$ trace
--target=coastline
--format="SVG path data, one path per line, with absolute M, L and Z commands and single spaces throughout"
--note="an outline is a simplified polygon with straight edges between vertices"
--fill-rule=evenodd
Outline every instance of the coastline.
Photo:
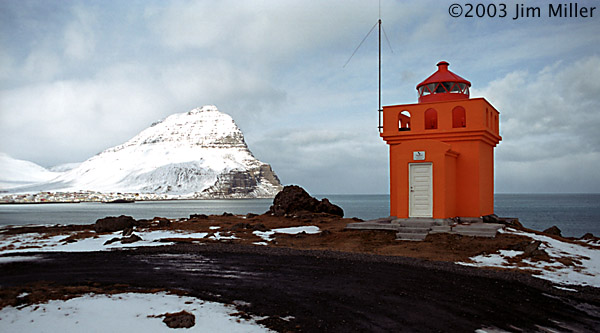
M 274 196 L 244 196 L 238 195 L 224 196 L 184 195 L 180 196 L 163 194 L 147 193 L 113 193 L 91 192 L 84 192 L 84 195 L 80 192 L 59 192 L 47 193 L 42 192 L 31 194 L 12 194 L 0 196 L 0 205 L 23 204 L 31 204 L 70 203 L 94 202 L 109 203 L 113 203 L 110 201 L 123 200 L 129 200 L 137 202 L 174 201 L 205 200 L 237 200 L 260 199 L 272 199 Z

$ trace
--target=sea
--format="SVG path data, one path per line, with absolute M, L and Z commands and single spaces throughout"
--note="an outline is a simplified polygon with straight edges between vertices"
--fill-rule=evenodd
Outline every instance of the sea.
M 188 217 L 192 214 L 221 214 L 225 213 L 242 214 L 252 213 L 261 214 L 267 211 L 272 203 L 272 199 L 235 199 L 231 200 L 185 200 L 163 201 L 143 201 L 132 203 L 75 203 L 35 204 L 0 204 L 0 225 L 21 225 L 90 224 L 101 218 L 108 216 L 130 215 L 137 219 L 150 219 L 154 217 L 180 218 Z M 541 231 L 553 226 L 559 227 L 565 237 L 579 237 L 588 232 L 600 237 L 600 194 L 495 194 L 495 214 L 504 217 L 516 217 L 526 227 Z M 389 216 L 389 195 L 332 195 L 316 195 L 318 199 L 327 198 L 344 209 L 345 217 L 355 217 L 366 220 Z

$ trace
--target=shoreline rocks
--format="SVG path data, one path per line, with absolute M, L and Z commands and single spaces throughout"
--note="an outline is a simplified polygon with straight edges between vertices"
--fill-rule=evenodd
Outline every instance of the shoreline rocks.
M 273 204 L 267 213 L 277 216 L 293 215 L 301 212 L 324 213 L 343 217 L 344 213 L 342 208 L 332 203 L 326 198 L 319 200 L 309 195 L 302 187 L 295 185 L 288 185 L 276 195 L 273 201 Z

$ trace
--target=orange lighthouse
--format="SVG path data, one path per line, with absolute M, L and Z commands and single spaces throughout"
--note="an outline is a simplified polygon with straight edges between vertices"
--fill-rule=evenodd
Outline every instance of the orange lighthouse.
M 499 133 L 499 112 L 484 98 L 469 98 L 470 82 L 448 70 L 449 63 L 442 61 L 437 64 L 438 70 L 417 86 L 418 96 L 418 103 L 383 107 L 383 128 L 381 136 L 389 146 L 390 160 L 390 215 L 399 218 L 424 218 L 443 219 L 457 217 L 478 217 L 492 214 L 494 210 L 494 148 L 501 140 Z

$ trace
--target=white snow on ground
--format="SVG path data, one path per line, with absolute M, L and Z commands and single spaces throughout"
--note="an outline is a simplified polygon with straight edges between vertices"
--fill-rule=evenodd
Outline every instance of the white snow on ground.
M 208 238 L 214 240 L 220 241 L 218 240 L 227 240 L 240 239 L 234 235 L 224 236 L 223 234 L 222 236 L 220 232 L 216 232 L 211 236 Z
M 271 332 L 270 330 L 256 323 L 256 319 L 245 320 L 237 317 L 229 316 L 237 311 L 233 306 L 204 301 L 191 297 L 178 296 L 165 293 L 148 294 L 132 293 L 109 295 L 86 295 L 68 300 L 54 300 L 44 304 L 36 304 L 17 308 L 8 306 L 0 310 L 0 332 L 147 332 L 183 331 L 188 332 Z M 152 317 L 168 313 L 175 313 L 184 310 L 195 315 L 195 325 L 188 329 L 170 329 L 162 321 L 164 317 Z
M 134 233 L 143 239 L 134 243 L 124 244 L 118 241 L 105 245 L 106 241 L 116 238 L 122 238 L 121 231 L 108 234 L 101 234 L 86 238 L 81 239 L 77 239 L 72 242 L 65 241 L 71 236 L 77 234 L 76 232 L 48 237 L 47 235 L 36 233 L 31 233 L 15 235 L 0 235 L 0 255 L 6 254 L 28 252 L 85 252 L 109 250 L 121 248 L 134 248 L 144 246 L 156 246 L 173 244 L 173 242 L 166 242 L 160 240 L 170 238 L 201 239 L 210 234 L 205 232 L 195 233 L 180 231 L 166 230 L 147 231 L 143 230 L 136 230 Z M 308 234 L 314 234 L 322 232 L 317 226 L 301 226 L 299 227 L 279 228 L 264 232 L 254 231 L 253 233 L 257 236 L 268 242 L 272 240 L 272 236 L 277 233 L 292 234 L 298 234 L 304 232 Z M 240 239 L 234 234 L 227 234 L 217 231 L 207 239 L 218 241 Z M 256 242 L 255 245 L 267 245 L 266 242 Z M 6 260 L 10 259 L 0 259 L 0 265 Z M 212 230 L 217 230 L 217 227 L 211 227 Z
M 259 237 L 268 242 L 273 240 L 271 237 L 276 233 L 293 234 L 298 234 L 304 232 L 308 234 L 312 234 L 321 233 L 320 229 L 316 226 L 300 226 L 298 227 L 293 227 L 273 229 L 269 231 L 261 232 L 263 231 L 254 231 L 253 234 Z M 262 244 L 256 244 L 259 245 L 264 245 Z
M 52 236 L 47 238 L 43 235 L 38 233 L 32 233 L 16 235 L 3 235 L 0 239 L 0 249 L 4 248 L 0 254 L 4 254 L 22 252 L 67 252 L 71 251 L 76 252 L 86 252 L 108 250 L 119 248 L 130 248 L 144 246 L 156 246 L 174 244 L 171 242 L 160 242 L 159 240 L 166 238 L 205 238 L 209 233 L 191 233 L 179 232 L 168 230 L 157 230 L 159 231 L 135 232 L 143 240 L 128 244 L 123 244 L 118 241 L 104 246 L 105 242 L 116 237 L 121 238 L 123 233 L 119 231 L 109 234 L 103 234 L 88 238 L 80 239 L 75 242 L 68 243 L 64 240 L 74 233 L 63 235 Z
M 12 262 L 32 261 L 39 260 L 42 258 L 38 256 L 6 256 L 4 257 L 0 257 L 0 264 L 2 264 Z
M 552 260 L 552 262 L 542 261 L 534 261 L 527 259 L 523 259 L 520 266 L 514 263 L 509 263 L 507 259 L 521 255 L 521 251 L 500 250 L 499 253 L 493 254 L 481 255 L 469 258 L 472 262 L 458 262 L 458 264 L 469 266 L 484 267 L 496 267 L 522 269 L 532 272 L 533 276 L 550 281 L 557 284 L 566 285 L 586 285 L 596 287 L 600 287 L 600 248 L 592 248 L 582 245 L 563 242 L 550 237 L 516 230 L 508 227 L 504 232 L 528 237 L 532 239 L 541 241 L 540 249 L 545 251 Z M 558 259 L 562 258 L 573 260 L 574 265 L 566 265 L 558 261 Z
M 600 240 L 592 239 L 581 239 L 577 241 L 595 246 L 600 246 Z

